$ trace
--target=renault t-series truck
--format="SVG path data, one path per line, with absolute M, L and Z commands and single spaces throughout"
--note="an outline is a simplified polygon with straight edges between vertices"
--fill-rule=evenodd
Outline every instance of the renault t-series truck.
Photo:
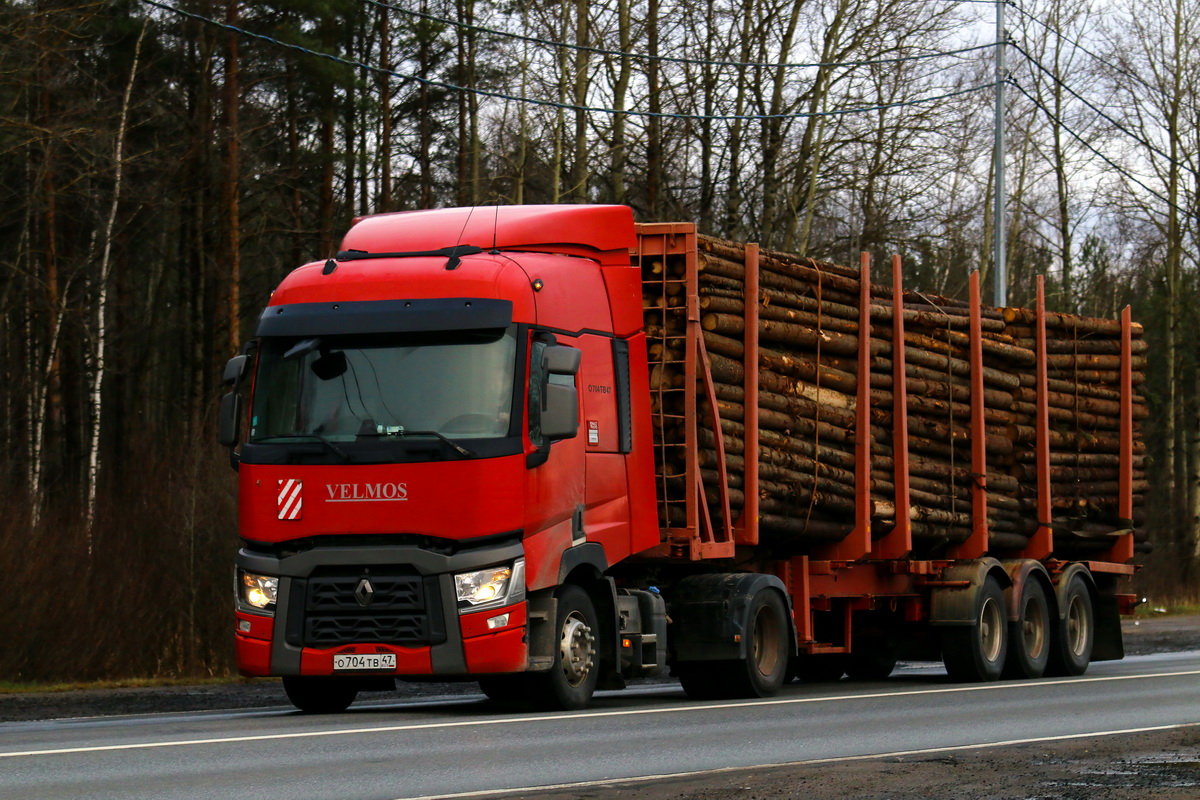
M 297 268 L 274 291 L 247 346 L 226 367 L 219 436 L 238 471 L 240 551 L 236 560 L 236 663 L 247 676 L 281 676 L 289 699 L 306 712 L 343 711 L 361 690 L 393 687 L 396 680 L 474 680 L 489 697 L 551 708 L 582 708 L 595 690 L 670 671 L 694 697 L 768 696 L 790 680 L 886 677 L 899 657 L 942 658 L 954 680 L 1081 673 L 1091 660 L 1122 657 L 1118 614 L 1133 603 L 1121 584 L 1132 573 L 1144 448 L 1137 431 L 1140 328 L 1128 319 L 1104 320 L 981 306 L 976 279 L 969 303 L 906 292 L 896 265 L 890 284 L 871 284 L 869 267 L 847 268 L 699 236 L 691 223 L 637 225 L 626 206 L 564 205 L 460 208 L 382 214 L 356 220 L 336 256 Z M 1096 380 L 1083 375 L 1082 353 L 1094 353 Z

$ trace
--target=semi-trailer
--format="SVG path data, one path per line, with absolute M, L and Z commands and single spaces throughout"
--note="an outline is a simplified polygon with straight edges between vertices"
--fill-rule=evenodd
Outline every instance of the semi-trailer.
M 1134 390 L 1144 377 L 1145 343 L 1137 323 L 1048 313 L 1041 291 L 1033 309 L 994 309 L 981 304 L 977 273 L 965 302 L 904 289 L 897 258 L 888 283 L 872 283 L 869 258 L 851 268 L 699 235 L 693 223 L 636 224 L 627 206 L 561 205 L 457 208 L 383 214 L 356 219 L 336 256 L 296 268 L 274 291 L 247 346 L 226 365 L 219 436 L 239 474 L 239 550 L 235 567 L 237 664 L 247 676 L 281 676 L 290 701 L 307 712 L 343 711 L 361 690 L 391 688 L 397 680 L 475 680 L 491 698 L 569 709 L 586 706 L 595 690 L 670 671 L 692 697 L 769 696 L 792 679 L 886 678 L 900 657 L 942 659 L 952 680 L 974 681 L 1084 672 L 1091 661 L 1123 657 L 1119 616 L 1134 604 L 1124 580 L 1133 573 L 1144 487 L 1143 400 Z

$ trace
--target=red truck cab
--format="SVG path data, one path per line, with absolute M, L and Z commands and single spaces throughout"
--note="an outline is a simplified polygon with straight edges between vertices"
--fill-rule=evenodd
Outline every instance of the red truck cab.
M 591 664 L 596 636 L 616 637 L 611 622 L 615 592 L 601 577 L 610 566 L 659 542 L 650 451 L 632 444 L 649 438 L 649 419 L 631 399 L 648 393 L 639 270 L 629 264 L 635 237 L 631 211 L 617 206 L 529 206 L 406 212 L 363 218 L 348 231 L 337 257 L 299 267 L 284 279 L 261 315 L 247 354 L 231 361 L 226 378 L 251 387 L 245 407 L 232 392 L 223 411 L 223 442 L 238 442 L 240 551 L 237 560 L 237 661 L 243 675 L 281 676 L 294 703 L 312 710 L 346 707 L 358 689 L 401 677 L 541 675 L 550 705 L 579 705 L 611 664 Z M 499 676 L 490 685 L 497 694 L 517 687 Z

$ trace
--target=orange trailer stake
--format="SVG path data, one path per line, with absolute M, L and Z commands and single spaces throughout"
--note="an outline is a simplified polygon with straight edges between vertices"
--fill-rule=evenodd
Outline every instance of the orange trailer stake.
M 970 301 L 969 357 L 970 361 L 971 431 L 972 484 L 971 488 L 972 508 L 972 532 L 970 538 L 956 549 L 955 554 L 958 558 L 971 559 L 981 557 L 989 549 L 989 535 L 987 515 L 985 399 L 983 375 L 982 331 L 982 318 L 979 271 L 971 272 L 969 281 Z
M 1050 472 L 1050 447 L 1046 318 L 1043 276 L 1037 276 L 1036 323 L 1037 394 L 1036 405 L 1036 444 L 1038 529 L 1023 552 L 1023 557 L 1040 560 L 1046 558 L 1053 550 L 1053 536 L 1050 524 L 1052 517 L 1052 506 Z
M 871 508 L 870 485 L 871 460 L 870 399 L 870 371 L 871 349 L 870 323 L 871 289 L 871 266 L 869 253 L 863 252 L 860 259 L 859 333 L 858 344 L 855 438 L 856 485 L 855 490 L 855 527 L 842 541 L 824 549 L 828 554 L 822 556 L 834 560 L 855 561 L 871 551 Z
M 1121 311 L 1120 428 L 1118 511 L 1120 519 L 1119 524 L 1128 529 L 1114 544 L 1105 560 L 1123 564 L 1131 560 L 1134 554 L 1133 519 L 1133 419 L 1132 398 L 1133 394 L 1132 377 L 1132 332 L 1131 309 L 1127 304 Z
M 893 444 L 895 523 L 893 529 L 876 543 L 874 555 L 884 559 L 904 558 L 912 550 L 912 531 L 910 509 L 910 502 L 907 378 L 904 348 L 905 334 L 903 295 L 902 264 L 900 255 L 892 255 L 893 316 L 893 343 L 899 343 L 893 350 Z
M 759 423 L 759 380 L 759 281 L 758 244 L 748 243 L 745 249 L 745 283 L 743 293 L 745 324 L 744 357 L 744 415 L 745 443 L 744 506 L 736 525 L 736 540 L 738 544 L 757 545 L 759 540 L 758 530 L 759 508 Z

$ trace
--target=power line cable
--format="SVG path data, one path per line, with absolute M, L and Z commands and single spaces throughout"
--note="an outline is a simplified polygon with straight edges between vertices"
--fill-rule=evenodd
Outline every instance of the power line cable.
M 1166 159 L 1170 163 L 1178 167 L 1185 166 L 1152 143 L 1140 137 L 1103 111 L 1077 92 L 1025 50 L 1018 44 L 1012 43 L 1012 47 L 1052 80 L 1057 85 L 1063 88 L 1087 107 L 1134 141 L 1158 155 Z
M 1152 196 L 1184 216 L 1188 213 L 1148 186 L 1124 168 L 1117 164 L 1085 140 L 1017 82 L 1014 80 L 1010 83 L 1036 106 L 1074 138 L 1124 177 L 1136 184 Z
M 1141 77 L 1121 67 L 1114 65 L 1099 55 L 1095 53 L 1076 40 L 1068 36 L 1022 8 L 1012 0 L 1006 0 L 1007 4 L 1012 7 L 1020 14 L 1044 28 L 1061 40 L 1089 56 L 1104 66 L 1141 84 L 1147 88 L 1154 88 Z
M 523 97 L 492 90 L 472 88 L 395 71 L 311 49 L 177 8 L 155 0 L 140 0 L 145 4 L 219 28 L 301 53 L 365 71 L 386 75 L 445 90 L 563 110 L 642 118 L 660 118 L 699 121 L 758 121 L 774 119 L 798 119 L 814 117 L 835 117 L 917 105 L 949 99 L 993 88 L 995 81 L 937 95 L 890 103 L 815 112 L 799 112 L 783 114 L 737 115 L 705 115 L 625 110 L 576 105 L 562 102 Z
M 668 56 L 658 56 L 607 49 L 552 40 L 470 24 L 416 10 L 403 8 L 381 0 L 365 0 L 368 4 L 398 12 L 402 14 L 472 32 L 486 34 L 549 47 L 645 61 L 691 65 L 746 68 L 785 69 L 836 67 L 851 67 L 900 63 L 959 55 L 997 47 L 995 42 L 946 51 L 938 51 L 898 57 L 831 62 L 791 63 L 768 63 L 710 60 Z M 994 4 L 993 0 L 959 0 L 969 2 L 983 2 Z

